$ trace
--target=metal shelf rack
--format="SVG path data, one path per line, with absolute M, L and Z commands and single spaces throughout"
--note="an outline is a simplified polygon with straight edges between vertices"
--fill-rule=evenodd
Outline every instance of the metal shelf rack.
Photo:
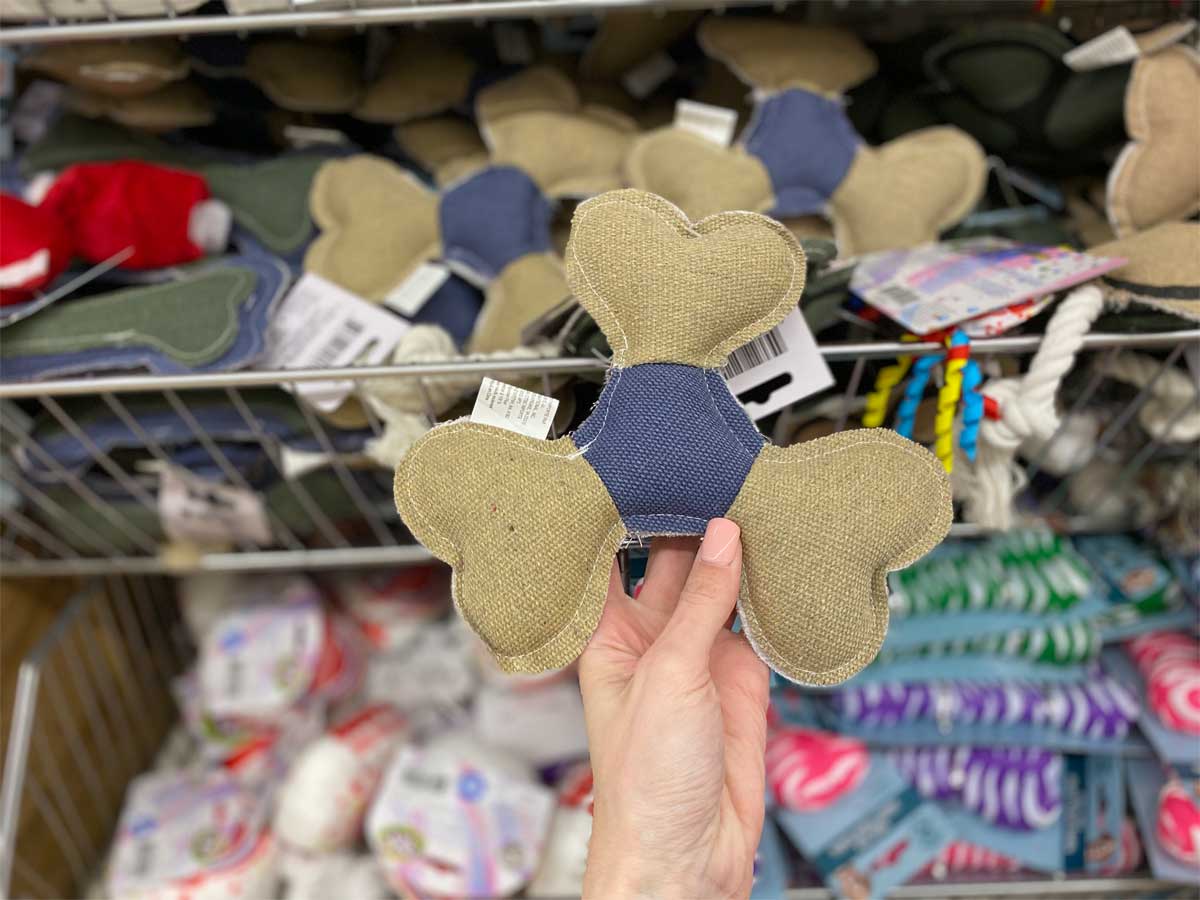
M 133 553 L 100 546 L 90 553 L 80 549 L 78 529 L 35 480 L 18 471 L 12 477 L 24 503 L 0 516 L 6 539 L 0 543 L 0 566 L 8 575 L 60 575 L 181 573 L 191 571 L 266 571 L 400 565 L 429 559 L 427 552 L 408 538 L 397 522 L 383 522 L 378 510 L 389 505 L 387 498 L 370 500 L 354 484 L 349 469 L 337 454 L 331 454 L 331 466 L 353 501 L 365 541 L 349 539 L 332 526 L 299 481 L 283 479 L 311 518 L 319 543 L 298 539 L 289 527 L 276 520 L 272 544 L 243 544 L 238 550 L 179 553 L 149 537 L 80 479 L 47 457 L 11 419 L 12 406 L 0 410 L 0 440 L 38 458 L 79 501 L 91 507 L 133 541 Z M 86 443 L 86 435 L 59 400 L 87 396 L 128 422 L 127 397 L 132 394 L 159 394 L 183 417 L 232 483 L 247 486 L 218 443 L 211 440 L 189 408 L 189 398 L 196 390 L 223 390 L 252 431 L 255 423 L 241 393 L 247 389 L 333 379 L 361 381 L 384 377 L 431 379 L 443 376 L 541 377 L 548 394 L 551 376 L 601 372 L 605 361 L 586 357 L 495 362 L 455 362 L 318 370 L 250 371 L 168 377 L 125 375 L 0 385 L 0 401 L 23 401 L 28 408 L 49 413 L 65 429 Z M 861 388 L 867 363 L 906 354 L 924 355 L 944 349 L 936 343 L 879 342 L 825 344 L 820 349 L 828 362 L 853 363 L 841 397 L 843 423 L 849 417 L 852 398 Z M 1084 342 L 1085 355 L 1135 348 L 1162 352 L 1161 370 L 1176 364 L 1187 347 L 1200 347 L 1200 329 L 1136 334 L 1091 333 Z M 1041 342 L 1038 334 L 976 340 L 972 352 L 979 357 L 1032 354 Z M 1063 530 L 1082 531 L 1113 524 L 1059 514 L 1064 497 L 1059 493 L 1052 508 L 1042 509 Z M 98 446 L 86 444 L 96 467 L 125 485 L 128 475 Z M 1109 438 L 1130 421 L 1151 393 L 1144 388 L 1117 414 L 1108 430 Z M 301 406 L 308 427 L 321 447 L 330 447 L 327 430 L 319 418 Z M 1162 448 L 1155 445 L 1128 463 L 1120 478 L 1129 480 Z M 259 429 L 256 434 L 259 447 L 283 476 L 278 447 Z M 1100 376 L 1095 376 L 1070 414 L 1076 414 L 1098 388 Z M 154 499 L 136 485 L 127 485 L 152 512 Z M 980 528 L 959 522 L 954 532 L 961 536 L 980 534 Z M 146 449 L 162 460 L 166 455 L 145 434 Z M 372 415 L 369 422 L 376 437 L 382 433 L 382 424 Z

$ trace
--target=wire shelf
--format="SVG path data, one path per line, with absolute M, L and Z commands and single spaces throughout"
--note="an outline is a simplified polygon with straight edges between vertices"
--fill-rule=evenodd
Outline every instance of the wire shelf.
M 267 571 L 403 565 L 429 559 L 429 553 L 413 541 L 394 511 L 389 470 L 364 464 L 363 456 L 339 450 L 340 432 L 304 404 L 273 388 L 315 381 L 350 380 L 360 384 L 379 377 L 417 379 L 423 386 L 442 376 L 542 377 L 543 391 L 550 393 L 551 377 L 600 373 L 608 363 L 594 358 L 554 358 L 502 362 L 455 362 L 324 370 L 251 371 L 179 376 L 118 375 L 0 386 L 0 443 L 12 452 L 2 478 L 20 497 L 0 514 L 0 567 L 12 575 L 176 574 L 194 571 Z M 1088 334 L 1078 363 L 1091 374 L 1073 392 L 1065 418 L 1083 415 L 1114 386 L 1100 363 L 1130 349 L 1156 352 L 1157 375 L 1134 393 L 1107 407 L 1094 452 L 1119 462 L 1107 493 L 1133 483 L 1163 457 L 1188 466 L 1187 449 L 1138 431 L 1138 413 L 1153 397 L 1153 381 L 1180 365 L 1186 348 L 1200 348 L 1200 329 L 1136 334 Z M 255 497 L 264 510 L 269 534 L 245 535 L 207 545 L 170 540 L 163 525 L 159 476 L 146 469 L 173 465 L 172 449 L 143 417 L 147 404 L 167 416 L 211 469 L 210 478 Z M 881 342 L 823 344 L 820 352 L 840 372 L 840 384 L 828 394 L 837 429 L 845 428 L 870 379 L 867 367 L 903 354 L 940 353 L 941 344 Z M 1067 533 L 1128 527 L 1139 512 L 1131 507 L 1118 519 L 1104 497 L 1095 498 L 1104 515 L 1073 502 L 1074 474 L 1040 492 L 1038 505 L 1023 512 Z M 265 424 L 259 404 L 264 390 L 289 403 L 291 435 L 322 456 L 323 465 L 310 480 L 289 470 L 284 442 Z M 971 353 L 981 358 L 1029 356 L 1040 344 L 1041 336 L 1031 334 L 974 341 Z M 1039 476 L 1068 430 L 1067 423 L 1029 462 L 1029 479 Z M 232 442 L 210 433 L 213 411 L 218 409 L 238 439 Z M 125 443 L 105 442 L 95 422 L 122 431 Z M 60 443 L 54 444 L 30 433 L 33 416 Z M 980 526 L 959 522 L 952 532 L 960 537 L 982 534 Z M 1176 419 L 1195 413 L 1196 395 L 1172 412 Z M 381 438 L 385 426 L 370 414 L 369 438 Z M 121 455 L 132 452 L 142 458 L 135 465 Z M 233 452 L 251 453 L 253 466 Z M 426 419 L 436 422 L 436 411 L 426 408 Z M 54 447 L 71 446 L 67 458 Z

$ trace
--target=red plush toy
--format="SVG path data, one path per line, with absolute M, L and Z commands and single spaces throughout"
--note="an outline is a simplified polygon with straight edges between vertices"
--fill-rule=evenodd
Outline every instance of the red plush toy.
M 31 193 L 42 194 L 36 208 L 14 197 L 4 196 L 0 230 L 0 305 L 23 302 L 52 281 L 65 267 L 73 255 L 93 264 L 104 262 L 131 247 L 131 253 L 118 264 L 125 269 L 149 269 L 191 262 L 225 247 L 232 224 L 228 206 L 211 198 L 205 180 L 198 175 L 138 161 L 78 164 L 67 168 L 42 191 L 45 183 L 36 179 Z

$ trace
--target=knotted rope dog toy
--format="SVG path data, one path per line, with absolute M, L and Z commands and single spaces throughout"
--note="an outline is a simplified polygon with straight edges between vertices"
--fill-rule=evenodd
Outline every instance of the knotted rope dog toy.
M 769 445 L 731 395 L 719 372 L 731 351 L 773 327 L 794 308 L 804 284 L 804 253 L 785 227 L 754 212 L 721 213 L 692 224 L 678 208 L 653 194 L 623 189 L 586 201 L 576 210 L 566 260 L 571 291 L 602 328 L 613 349 L 613 368 L 593 413 L 572 435 L 547 442 L 464 420 L 438 426 L 415 444 L 396 470 L 397 508 L 417 539 L 454 567 L 455 604 L 507 672 L 535 672 L 568 664 L 586 645 L 601 615 L 614 553 L 629 536 L 702 533 L 709 519 L 726 515 L 742 528 L 743 586 L 739 609 L 746 634 L 758 653 L 783 676 L 807 684 L 837 684 L 865 666 L 878 651 L 888 624 L 886 573 L 919 559 L 947 534 L 952 515 L 948 477 L 928 451 L 882 428 L 852 431 L 785 448 Z

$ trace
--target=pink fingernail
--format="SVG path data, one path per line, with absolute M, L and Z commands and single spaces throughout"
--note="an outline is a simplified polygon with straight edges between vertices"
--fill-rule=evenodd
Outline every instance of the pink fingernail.
M 736 556 L 740 534 L 740 529 L 735 523 L 727 519 L 717 518 L 709 522 L 699 550 L 699 557 L 705 563 L 721 566 L 729 565 Z

